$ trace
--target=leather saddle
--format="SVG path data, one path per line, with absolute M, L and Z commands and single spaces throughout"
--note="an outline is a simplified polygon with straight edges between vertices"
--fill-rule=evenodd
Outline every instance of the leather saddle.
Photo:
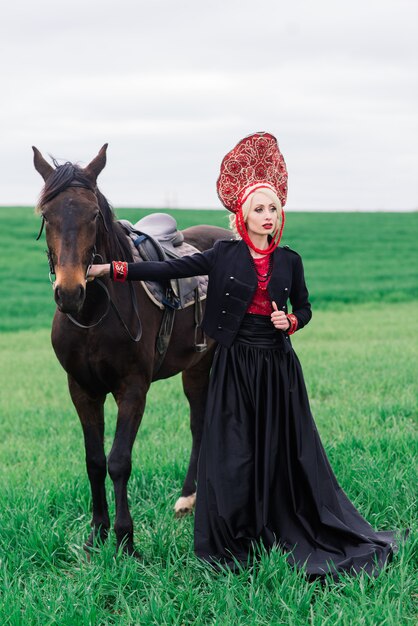
M 156 341 L 157 355 L 154 365 L 154 375 L 158 372 L 164 360 L 170 341 L 174 323 L 175 310 L 194 304 L 194 319 L 195 323 L 194 342 L 195 351 L 204 352 L 207 348 L 206 338 L 201 329 L 201 323 L 203 315 L 202 300 L 206 295 L 208 278 L 204 276 L 176 279 L 160 283 L 147 281 L 143 282 L 144 289 L 152 301 L 164 311 L 160 327 Z M 161 261 L 181 257 L 199 251 L 191 245 L 186 243 L 182 233 L 177 230 L 176 220 L 171 215 L 160 213 L 156 213 L 145 216 L 133 225 L 127 220 L 118 220 L 130 239 L 135 258 L 145 261 Z
M 177 230 L 177 222 L 172 216 L 162 213 L 156 213 L 145 216 L 133 225 L 127 220 L 118 220 L 131 240 L 141 259 L 145 261 L 161 261 L 178 258 L 198 251 L 184 242 L 183 234 Z M 171 304 L 175 308 L 184 308 L 190 299 L 192 294 L 199 286 L 199 281 L 196 276 L 187 278 L 173 279 L 169 281 L 175 298 Z

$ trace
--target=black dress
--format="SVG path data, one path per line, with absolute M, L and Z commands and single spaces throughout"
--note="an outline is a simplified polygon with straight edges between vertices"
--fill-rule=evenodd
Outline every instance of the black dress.
M 195 551 L 197 556 L 215 565 L 222 564 L 235 569 L 236 562 L 246 565 L 254 553 L 254 548 L 261 543 L 268 549 L 277 544 L 287 553 L 289 563 L 299 568 L 306 566 L 305 572 L 309 578 L 325 577 L 327 573 L 336 579 L 339 572 L 359 573 L 362 569 L 373 576 L 378 573 L 397 548 L 394 532 L 376 532 L 355 508 L 337 482 L 327 458 L 311 413 L 300 363 L 294 351 L 284 352 L 269 316 L 247 314 L 232 347 L 218 346 L 212 367 L 206 414 L 206 421 L 199 461 L 195 521 Z
M 354 507 L 339 485 L 329 464 L 312 416 L 300 365 L 287 334 L 276 330 L 267 315 L 245 314 L 257 289 L 257 276 L 245 241 L 221 240 L 205 252 L 169 261 L 128 264 L 128 280 L 158 280 L 208 274 L 210 278 L 202 329 L 218 342 L 210 377 L 205 423 L 198 470 L 195 522 L 195 551 L 199 557 L 213 564 L 220 563 L 234 568 L 236 562 L 246 564 L 260 542 L 267 548 L 278 545 L 287 553 L 289 562 L 299 568 L 306 564 L 305 572 L 310 577 L 337 576 L 341 572 L 377 574 L 398 547 L 394 531 L 376 532 Z M 274 252 L 271 276 L 267 288 L 268 297 L 286 314 L 288 298 L 299 329 L 310 321 L 311 311 L 301 257 L 290 249 L 278 247 Z

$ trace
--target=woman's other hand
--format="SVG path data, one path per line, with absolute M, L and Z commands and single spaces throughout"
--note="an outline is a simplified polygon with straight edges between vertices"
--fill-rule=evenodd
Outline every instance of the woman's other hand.
M 271 320 L 275 328 L 278 330 L 286 331 L 290 327 L 290 323 L 284 311 L 278 309 L 276 302 L 272 301 L 273 312 L 271 314 Z

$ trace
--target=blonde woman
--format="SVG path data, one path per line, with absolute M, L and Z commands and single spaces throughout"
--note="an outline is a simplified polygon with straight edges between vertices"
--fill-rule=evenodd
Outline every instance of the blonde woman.
M 113 280 L 155 280 L 209 274 L 206 308 L 202 327 L 218 343 L 211 372 L 204 431 L 199 461 L 195 521 L 195 553 L 215 566 L 222 565 L 232 568 L 249 563 L 261 543 L 267 550 L 276 545 L 284 550 L 290 563 L 302 568 L 309 578 L 336 576 L 341 572 L 359 573 L 362 569 L 375 576 L 397 548 L 393 532 L 375 532 L 355 508 L 339 485 L 329 464 L 311 413 L 300 363 L 291 345 L 290 336 L 311 321 L 311 311 L 301 257 L 291 249 L 279 246 L 284 224 L 284 207 L 287 194 L 287 170 L 275 137 L 268 133 L 256 133 L 243 139 L 223 159 L 217 186 L 218 194 L 225 207 L 232 212 L 231 221 L 237 238 L 217 242 L 211 250 L 168 262 L 113 263 L 91 267 L 90 276 L 110 275 Z

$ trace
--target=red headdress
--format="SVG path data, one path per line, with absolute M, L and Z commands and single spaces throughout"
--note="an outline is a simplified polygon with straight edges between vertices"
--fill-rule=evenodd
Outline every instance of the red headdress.
M 217 184 L 218 196 L 225 207 L 236 215 L 236 227 L 239 234 L 253 250 L 259 253 L 266 254 L 272 251 L 279 243 L 283 230 L 285 218 L 283 208 L 281 212 L 281 224 L 268 248 L 264 250 L 255 248 L 250 239 L 246 228 L 242 211 L 243 204 L 251 194 L 259 189 L 267 188 L 273 190 L 280 200 L 282 208 L 285 204 L 287 195 L 287 171 L 284 159 L 279 149 L 276 138 L 271 134 L 264 132 L 259 132 L 243 138 L 223 159 Z

